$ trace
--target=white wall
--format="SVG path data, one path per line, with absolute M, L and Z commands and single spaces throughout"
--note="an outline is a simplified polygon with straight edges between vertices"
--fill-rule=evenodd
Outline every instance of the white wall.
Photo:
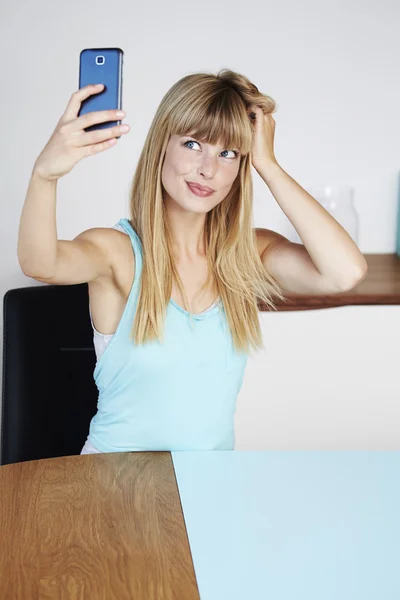
M 1 85 L 1 182 L 1 294 L 10 288 L 37 284 L 20 272 L 16 251 L 19 219 L 33 163 L 52 132 L 78 82 L 78 53 L 85 47 L 120 46 L 125 52 L 123 105 L 132 130 L 111 150 L 83 161 L 59 183 L 57 216 L 59 238 L 71 239 L 81 231 L 94 226 L 110 226 L 128 213 L 128 190 L 146 133 L 161 99 L 172 84 L 186 74 L 204 70 L 216 72 L 225 66 L 248 76 L 263 91 L 277 100 L 275 147 L 279 164 L 305 188 L 319 182 L 351 184 L 355 189 L 355 202 L 360 218 L 360 249 L 364 252 L 394 252 L 395 243 L 400 136 L 400 89 L 398 72 L 400 4 L 395 0 L 377 2 L 296 0 L 189 4 L 185 2 L 134 3 L 123 0 L 115 4 L 103 0 L 61 3 L 48 0 L 25 3 L 3 0 L 0 11 Z M 357 308 L 261 315 L 264 334 L 278 350 L 250 360 L 238 406 L 237 423 L 237 446 L 307 446 L 393 445 L 398 437 L 395 422 L 400 385 L 393 374 L 400 330 L 400 307 Z M 292 227 L 255 171 L 254 225 L 273 229 L 292 238 Z M 386 355 L 384 359 L 377 343 L 383 322 L 387 328 Z M 353 349 L 351 366 L 345 369 L 339 352 L 349 350 L 349 343 Z M 321 393 L 332 379 L 331 392 L 321 401 Z M 363 386 L 369 389 L 367 403 Z
M 309 311 L 262 313 L 260 318 L 265 349 L 249 361 L 238 403 L 235 420 L 236 450 L 317 450 L 387 450 L 400 449 L 400 385 L 399 370 L 400 306 L 352 306 Z

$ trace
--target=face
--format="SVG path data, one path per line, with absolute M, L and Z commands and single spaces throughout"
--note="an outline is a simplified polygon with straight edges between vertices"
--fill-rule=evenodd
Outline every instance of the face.
M 238 174 L 240 165 L 240 154 L 237 148 L 227 149 L 219 145 L 213 145 L 199 142 L 189 135 L 184 136 L 172 135 L 169 141 L 162 170 L 162 184 L 164 188 L 164 201 L 177 203 L 182 208 L 187 211 L 201 213 L 208 212 L 223 200 L 229 192 Z M 193 182 L 216 190 L 210 195 L 201 197 L 195 194 L 186 182 Z

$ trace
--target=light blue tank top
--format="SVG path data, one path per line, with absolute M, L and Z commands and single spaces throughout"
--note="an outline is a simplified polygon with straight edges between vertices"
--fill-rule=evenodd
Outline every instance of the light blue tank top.
M 136 345 L 130 336 L 137 306 L 142 269 L 142 243 L 127 218 L 118 222 L 129 234 L 135 258 L 135 276 L 125 309 L 115 333 L 97 363 L 93 375 L 99 392 L 97 412 L 90 423 L 89 440 L 100 452 L 234 450 L 234 416 L 238 394 L 242 385 L 248 354 L 237 352 L 234 348 L 222 303 L 203 313 L 192 315 L 192 327 L 189 318 L 189 313 L 171 298 L 167 306 L 163 343 L 154 340 L 143 345 Z

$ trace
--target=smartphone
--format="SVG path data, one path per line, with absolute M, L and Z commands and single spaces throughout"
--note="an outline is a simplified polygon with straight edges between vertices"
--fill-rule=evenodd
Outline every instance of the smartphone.
M 103 83 L 104 87 L 102 91 L 92 95 L 82 102 L 78 115 L 79 116 L 95 111 L 115 109 L 122 109 L 123 58 L 124 54 L 120 48 L 92 48 L 82 50 L 80 54 L 79 67 L 79 88 L 92 84 Z M 120 124 L 122 120 L 118 120 L 95 124 L 84 129 L 87 131 L 109 128 Z

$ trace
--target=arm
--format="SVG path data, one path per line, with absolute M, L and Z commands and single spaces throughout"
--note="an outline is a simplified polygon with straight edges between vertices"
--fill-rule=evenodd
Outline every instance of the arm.
M 35 162 L 21 216 L 17 252 L 20 265 L 25 274 L 40 281 L 55 283 L 73 284 L 91 281 L 102 276 L 112 276 L 111 262 L 113 233 L 119 233 L 111 229 L 93 229 L 85 231 L 72 241 L 58 240 L 56 222 L 56 189 L 58 179 L 70 172 L 78 161 L 104 151 L 115 145 L 117 137 L 123 133 L 120 127 L 116 127 L 91 131 L 84 130 L 95 124 L 109 121 L 122 116 L 115 110 L 96 111 L 78 116 L 82 101 L 101 91 L 101 86 L 88 85 L 73 93 L 66 108 L 49 140 Z
M 352 289 L 367 273 L 367 262 L 351 237 L 345 230 L 323 207 L 280 167 L 275 157 L 274 148 L 275 121 L 270 113 L 264 114 L 263 108 L 251 104 L 249 108 L 254 118 L 253 137 L 251 156 L 252 164 L 271 192 L 280 207 L 295 228 L 304 244 L 296 244 L 277 234 L 263 230 L 265 245 L 260 252 L 264 265 L 281 285 L 290 291 L 301 293 L 328 293 Z
M 304 245 L 291 242 L 280 234 L 271 230 L 257 228 L 256 232 L 261 261 L 269 274 L 277 281 L 284 291 L 291 293 L 320 295 L 336 293 L 349 289 L 363 279 L 366 274 L 351 286 L 338 286 L 328 277 L 324 277 L 317 269 Z
M 31 177 L 21 216 L 17 251 L 19 263 L 24 274 L 39 281 L 56 284 L 74 284 L 88 282 L 103 276 L 112 276 L 112 242 L 114 230 L 102 228 L 89 229 L 80 234 L 72 241 L 57 239 L 56 214 L 56 191 L 57 181 L 48 180 L 39 176 L 34 170 Z
M 292 267 L 298 265 L 306 277 L 312 275 L 314 269 L 332 289 L 339 291 L 351 289 L 364 278 L 367 272 L 367 264 L 365 259 L 352 238 L 338 222 L 309 194 L 276 163 L 263 166 L 259 173 L 266 183 L 278 204 L 293 225 L 305 245 L 292 243 L 282 236 L 278 239 L 275 235 L 274 244 L 265 250 L 264 259 L 268 264 L 282 273 L 286 264 L 292 263 Z M 301 277 L 301 282 L 305 285 L 305 281 Z

